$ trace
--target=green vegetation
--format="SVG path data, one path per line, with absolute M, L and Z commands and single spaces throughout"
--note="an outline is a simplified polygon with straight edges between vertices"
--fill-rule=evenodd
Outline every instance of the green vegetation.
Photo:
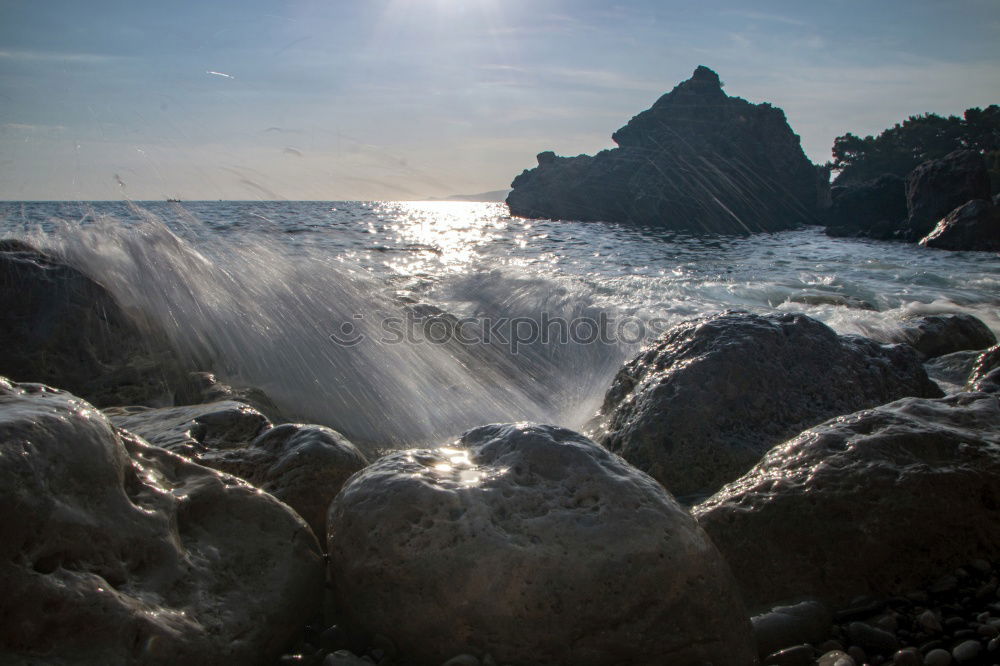
M 993 104 L 984 109 L 972 108 L 965 111 L 962 117 L 954 116 L 944 117 L 934 114 L 915 115 L 875 136 L 859 137 L 850 133 L 836 138 L 833 147 L 833 160 L 827 165 L 839 173 L 835 182 L 840 185 L 855 184 L 876 178 L 887 172 L 903 177 L 922 162 L 943 157 L 953 150 L 964 148 L 981 151 L 986 157 L 994 192 L 1000 189 L 1000 106 Z

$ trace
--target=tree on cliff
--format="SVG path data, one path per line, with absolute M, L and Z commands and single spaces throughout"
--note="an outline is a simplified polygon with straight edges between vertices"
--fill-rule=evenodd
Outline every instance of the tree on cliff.
M 991 105 L 984 109 L 974 108 L 967 109 L 962 118 L 955 116 L 943 117 L 936 114 L 914 115 L 875 136 L 859 137 L 851 133 L 836 138 L 833 147 L 833 160 L 828 164 L 839 173 L 835 183 L 843 185 L 865 182 L 886 173 L 904 177 L 913 169 L 926 160 L 942 158 L 950 152 L 960 148 L 972 149 L 988 155 L 1000 151 L 1000 105 Z M 991 179 L 1000 174 L 991 174 Z

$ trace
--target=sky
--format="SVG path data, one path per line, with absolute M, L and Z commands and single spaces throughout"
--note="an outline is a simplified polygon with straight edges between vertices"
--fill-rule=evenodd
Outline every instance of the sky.
M 208 199 L 418 199 L 502 189 L 544 149 L 569 156 L 613 147 L 610 134 L 703 64 L 719 72 L 728 94 L 781 106 L 813 162 L 827 162 L 836 135 L 875 133 L 916 113 L 960 114 L 966 108 L 1000 102 L 1000 0 L 874 0 L 681 2 L 674 0 L 240 0 L 152 2 L 141 0 L 0 0 L 0 200 Z

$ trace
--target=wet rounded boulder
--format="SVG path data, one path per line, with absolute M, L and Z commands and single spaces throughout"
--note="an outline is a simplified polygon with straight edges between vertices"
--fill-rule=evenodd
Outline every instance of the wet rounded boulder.
M 997 344 L 997 338 L 987 325 L 975 316 L 965 313 L 918 315 L 903 319 L 899 330 L 891 335 L 888 341 L 908 344 L 915 348 L 925 358 L 934 358 L 960 351 L 986 349 Z
M 320 606 L 323 586 L 322 552 L 307 525 L 285 505 L 237 478 L 197 465 L 113 426 L 96 408 L 72 395 L 36 384 L 14 384 L 0 377 L 0 556 L 0 619 L 0 661 L 18 663 L 271 664 Z
M 856 336 L 841 336 L 821 322 L 797 313 L 761 315 L 732 311 L 684 322 L 674 327 L 620 370 L 605 398 L 600 442 L 664 484 L 676 496 L 708 495 L 750 469 L 769 448 L 828 418 L 893 401 L 905 396 L 938 397 L 942 392 L 928 377 L 914 350 L 906 345 L 884 345 Z
M 338 604 L 349 626 L 364 633 L 381 634 L 418 663 L 439 664 L 458 654 L 491 655 L 497 663 L 523 664 L 570 663 L 592 664 L 647 663 L 741 665 L 754 663 L 754 647 L 748 618 L 725 562 L 693 520 L 655 481 L 578 433 L 555 427 L 516 424 L 486 426 L 469 431 L 452 447 L 405 451 L 387 455 L 351 479 L 331 505 L 329 523 L 330 574 Z
M 104 410 L 113 423 L 143 437 L 152 443 L 184 456 L 200 464 L 240 477 L 286 503 L 302 516 L 318 536 L 324 535 L 328 505 L 350 476 L 368 464 L 364 455 L 342 434 L 325 426 L 287 423 L 274 427 L 261 412 L 244 403 L 228 400 L 213 403 L 165 408 L 125 407 Z
M 818 597 L 838 608 L 859 594 L 879 597 L 908 592 L 978 558 L 994 561 L 1000 552 L 1000 397 L 983 393 L 963 393 L 936 400 L 910 398 L 828 421 L 805 432 L 769 452 L 753 469 L 692 510 L 729 562 L 751 607 L 804 597 Z

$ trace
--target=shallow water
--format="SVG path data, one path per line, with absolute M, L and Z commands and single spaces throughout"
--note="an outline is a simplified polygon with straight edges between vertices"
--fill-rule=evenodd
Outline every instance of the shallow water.
M 815 229 L 732 238 L 677 236 L 650 229 L 590 223 L 512 219 L 503 204 L 433 202 L 257 202 L 117 203 L 0 203 L 0 228 L 52 249 L 108 286 L 123 304 L 158 319 L 181 350 L 212 361 L 224 379 L 262 387 L 280 407 L 301 419 L 328 424 L 366 445 L 384 447 L 448 441 L 467 428 L 495 421 L 533 420 L 580 428 L 597 408 L 616 369 L 647 339 L 683 318 L 724 309 L 800 311 L 823 320 L 841 333 L 885 334 L 910 312 L 970 312 L 1000 333 L 1000 256 L 988 253 L 950 253 L 901 244 L 827 237 Z

